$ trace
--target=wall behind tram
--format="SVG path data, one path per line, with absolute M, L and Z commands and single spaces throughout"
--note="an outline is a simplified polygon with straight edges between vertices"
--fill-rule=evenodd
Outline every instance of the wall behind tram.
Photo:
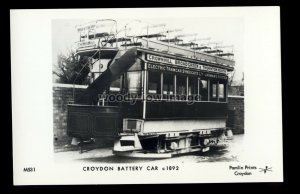
M 53 112 L 54 142 L 54 146 L 56 150 L 61 149 L 71 142 L 71 138 L 67 136 L 67 106 L 68 102 L 72 101 L 73 91 L 73 85 L 67 84 L 58 84 L 54 83 L 52 88 L 53 92 Z M 240 134 L 244 133 L 244 97 L 238 96 L 229 96 L 228 100 L 229 102 L 228 107 L 229 111 L 228 115 L 229 117 L 227 122 L 227 126 L 233 128 L 233 132 L 236 134 Z M 80 96 L 85 90 L 87 86 L 83 86 L 75 85 L 75 96 Z
M 69 84 L 53 84 L 52 90 L 53 92 L 53 115 L 54 145 L 54 149 L 58 148 L 63 147 L 71 141 L 70 137 L 67 136 L 67 106 L 69 102 L 73 100 L 73 85 Z M 87 86 L 82 86 L 76 85 L 75 88 L 74 92 L 76 96 L 80 96 L 85 90 Z
M 229 96 L 228 99 L 228 117 L 226 125 L 231 128 L 232 128 L 234 134 L 243 134 L 244 132 L 244 96 Z

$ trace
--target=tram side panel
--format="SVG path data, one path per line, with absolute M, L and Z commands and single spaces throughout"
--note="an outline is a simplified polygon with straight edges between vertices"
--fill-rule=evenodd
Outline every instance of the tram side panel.
M 184 133 L 190 132 L 194 132 L 205 129 L 214 129 L 225 128 L 226 126 L 226 119 L 185 119 L 181 120 L 157 120 L 153 121 L 153 120 L 144 122 L 143 131 L 143 133 L 160 133 L 179 132 L 186 132 Z
M 76 105 L 68 105 L 68 118 L 67 132 L 68 136 L 77 138 L 82 141 L 87 140 L 91 138 L 115 138 L 121 130 L 122 126 L 121 125 L 121 121 L 119 111 L 119 107 L 105 106 L 98 106 Z
M 181 119 L 188 118 L 227 118 L 227 103 L 207 102 L 195 102 L 192 104 L 188 105 L 186 101 L 181 101 L 183 102 L 147 102 L 146 105 L 146 117 L 147 119 L 170 118 L 177 118 Z
M 124 119 L 124 118 L 141 119 L 143 118 L 143 101 L 139 99 L 136 99 L 136 100 L 129 102 L 124 102 L 120 103 L 120 113 L 122 118 Z
M 189 131 L 203 129 L 224 128 L 226 127 L 227 109 L 227 103 L 200 102 L 196 102 L 191 105 L 187 105 L 187 102 L 164 102 L 160 103 L 154 102 L 146 102 L 146 119 L 149 119 L 144 124 L 144 133 L 175 131 L 179 132 L 182 131 Z M 166 119 L 160 120 L 163 118 L 168 118 Z

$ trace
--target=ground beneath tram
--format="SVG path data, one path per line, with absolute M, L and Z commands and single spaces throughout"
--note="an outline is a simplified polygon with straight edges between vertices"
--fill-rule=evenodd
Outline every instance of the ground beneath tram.
M 239 157 L 243 150 L 243 143 L 244 135 L 235 135 L 233 140 L 231 140 L 228 147 L 220 147 L 211 149 L 209 152 L 203 153 L 193 153 L 181 155 L 166 159 L 146 159 L 128 158 L 116 156 L 112 154 L 112 147 L 103 148 L 99 148 L 90 150 L 80 153 L 79 150 L 71 151 L 67 151 L 59 152 L 55 153 L 55 161 L 60 163 L 69 162 L 73 162 L 108 163 L 145 163 L 154 161 L 157 162 L 174 162 L 178 163 L 193 162 L 197 163 L 202 162 L 225 162 L 238 161 Z

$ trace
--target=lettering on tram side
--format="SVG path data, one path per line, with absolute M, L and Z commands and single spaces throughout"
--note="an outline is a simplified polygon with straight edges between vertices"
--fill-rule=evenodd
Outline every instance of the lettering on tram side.
M 190 75 L 198 76 L 208 78 L 213 78 L 227 80 L 228 77 L 225 75 L 213 74 L 205 72 L 198 71 L 194 70 L 181 68 L 175 67 L 173 67 L 162 65 L 148 63 L 147 66 L 148 69 L 156 70 L 160 71 L 164 71 L 176 73 L 180 73 Z
M 228 70 L 220 68 L 204 65 L 196 63 L 192 63 L 192 62 L 175 59 L 159 56 L 148 54 L 147 55 L 147 60 L 150 61 L 161 63 L 164 63 L 180 67 L 182 67 L 190 69 L 200 70 L 213 72 L 226 74 Z

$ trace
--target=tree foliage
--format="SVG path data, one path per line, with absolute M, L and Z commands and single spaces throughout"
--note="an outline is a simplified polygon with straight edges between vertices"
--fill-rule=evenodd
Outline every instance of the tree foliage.
M 90 71 L 89 65 L 88 64 L 89 60 L 88 57 L 83 57 L 78 60 L 74 52 L 72 51 L 66 56 L 60 53 L 57 57 L 57 65 L 54 71 L 53 72 L 57 77 L 58 75 L 58 81 L 59 83 L 72 84 L 76 84 L 83 85 L 88 84 L 88 79 L 89 81 L 88 75 Z

